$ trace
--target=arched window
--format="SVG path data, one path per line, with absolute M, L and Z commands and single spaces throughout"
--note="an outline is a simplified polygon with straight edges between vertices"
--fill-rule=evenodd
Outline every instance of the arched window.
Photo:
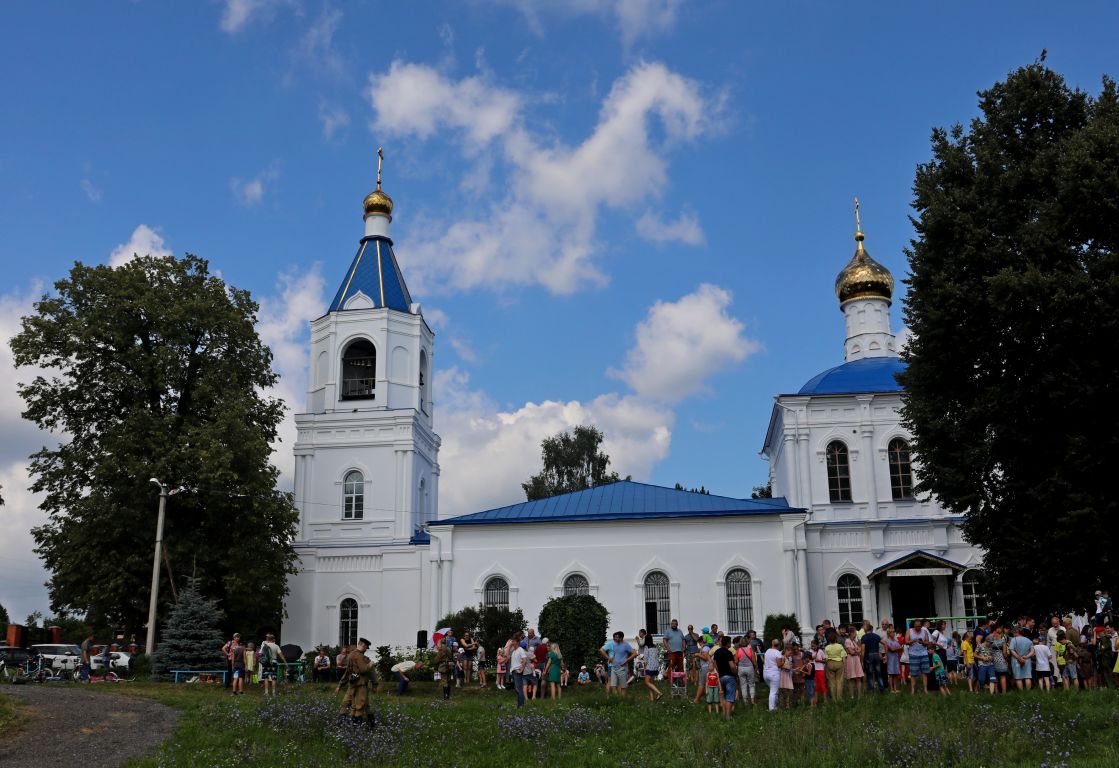
M 358 638 L 358 605 L 355 599 L 347 598 L 340 602 L 339 635 L 339 647 L 355 645 Z
M 986 614 L 986 602 L 982 592 L 980 571 L 973 569 L 965 572 L 962 578 L 962 585 L 964 608 L 964 615 L 968 617 L 975 617 Z
M 359 520 L 363 518 L 364 498 L 364 479 L 361 472 L 355 470 L 347 473 L 344 478 L 343 485 L 344 498 L 343 509 L 343 519 L 351 520 Z
M 859 580 L 854 574 L 845 574 L 840 576 L 837 582 L 839 609 L 839 620 L 841 624 L 860 624 L 863 620 L 862 590 Z
M 375 395 L 376 359 L 376 350 L 372 343 L 364 339 L 358 339 L 349 344 L 344 351 L 342 361 L 342 383 L 341 396 L 342 400 L 353 399 L 372 399 Z
M 485 582 L 483 593 L 483 605 L 487 608 L 509 609 L 509 586 L 507 580 L 501 577 L 496 576 L 489 579 Z
M 421 412 L 429 413 L 428 402 L 428 372 L 427 355 L 426 350 L 420 349 L 419 384 L 419 395 Z
M 589 583 L 587 578 L 581 574 L 571 574 L 564 580 L 563 587 L 563 596 L 580 595 L 585 595 L 589 594 Z
M 852 502 L 848 449 L 843 442 L 836 440 L 828 444 L 826 450 L 826 457 L 830 502 Z
M 645 625 L 649 634 L 657 635 L 669 627 L 670 619 L 670 596 L 669 589 L 670 583 L 667 575 L 660 571 L 653 571 L 648 574 L 644 581 Z
M 892 495 L 893 499 L 906 499 L 913 497 L 913 483 L 911 461 L 909 445 L 906 441 L 900 438 L 895 438 L 888 443 L 888 456 Z
M 745 634 L 752 626 L 752 598 L 750 574 L 745 569 L 736 568 L 727 573 L 725 581 L 727 608 L 727 632 L 731 634 Z

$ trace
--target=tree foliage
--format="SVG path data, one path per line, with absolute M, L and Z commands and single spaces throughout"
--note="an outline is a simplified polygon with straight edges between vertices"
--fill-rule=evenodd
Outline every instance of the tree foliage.
M 595 426 L 578 426 L 570 433 L 565 431 L 545 439 L 542 443 L 543 470 L 521 485 L 530 501 L 586 489 L 619 481 L 618 473 L 608 472 L 610 458 L 599 449 L 604 436 Z
M 177 579 L 196 573 L 201 591 L 222 601 L 230 620 L 249 631 L 278 624 L 287 573 L 293 573 L 296 512 L 289 499 L 274 492 L 278 472 L 268 461 L 284 405 L 261 393 L 275 382 L 270 352 L 255 332 L 257 306 L 248 294 L 210 274 L 206 260 L 189 257 L 141 257 L 117 268 L 75 264 L 67 277 L 55 283 L 53 295 L 43 296 L 11 342 L 17 366 L 40 366 L 49 372 L 19 387 L 26 406 L 24 417 L 62 438 L 57 447 L 45 447 L 31 457 L 32 490 L 41 493 L 48 523 L 33 530 L 38 552 L 51 574 L 49 588 L 52 610 L 83 613 L 94 626 L 110 625 L 141 636 L 147 612 L 158 490 L 148 479 L 159 478 L 167 488 L 187 487 L 168 501 L 163 547 Z M 160 594 L 166 603 L 172 598 L 166 567 Z
M 1062 77 L 1038 62 L 1014 72 L 979 95 L 980 114 L 970 125 L 932 131 L 932 160 L 918 167 L 914 186 L 917 236 L 908 252 L 911 274 L 904 315 L 912 334 L 906 353 L 904 421 L 914 434 L 919 490 L 931 491 L 952 513 L 967 515 L 963 530 L 968 540 L 986 551 L 984 565 L 989 598 L 1003 610 L 1037 615 L 1086 603 L 1095 585 L 1113 586 L 1119 578 L 1115 551 L 1103 545 L 1084 558 L 1084 542 L 1115 542 L 1119 533 L 1119 500 L 1110 474 L 1119 458 L 1119 436 L 1114 430 L 1117 396 L 1116 360 L 1119 356 L 1119 101 L 1114 81 L 1105 77 L 1098 98 L 1068 87 Z M 1060 578 L 1037 579 L 1037 564 L 1060 563 Z
M 710 495 L 710 491 L 703 486 L 697 487 L 687 488 L 679 482 L 676 482 L 674 488 L 675 490 L 682 491 L 687 491 L 704 495 Z
M 607 636 L 609 612 L 594 596 L 582 594 L 550 598 L 544 605 L 539 616 L 538 626 L 540 635 L 559 644 L 568 668 L 577 670 L 581 664 L 593 664 Z
M 765 485 L 759 485 L 753 486 L 751 493 L 751 499 L 767 499 L 772 498 L 772 484 L 767 482 Z
M 480 605 L 466 607 L 441 619 L 435 628 L 452 627 L 457 638 L 467 631 L 486 649 L 487 658 L 491 659 L 495 658 L 497 649 L 505 644 L 516 631 L 524 632 L 528 626 L 521 609 L 510 610 L 506 608 L 485 607 Z
M 170 679 L 170 671 L 181 669 L 219 669 L 225 666 L 220 650 L 223 644 L 223 635 L 219 627 L 223 615 L 215 601 L 204 598 L 193 582 L 179 593 L 179 600 L 172 608 L 163 628 L 162 636 L 151 656 L 153 679 L 160 680 Z

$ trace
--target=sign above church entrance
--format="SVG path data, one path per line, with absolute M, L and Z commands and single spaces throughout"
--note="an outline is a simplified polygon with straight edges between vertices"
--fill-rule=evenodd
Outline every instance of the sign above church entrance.
M 905 568 L 901 569 L 896 569 L 888 571 L 886 575 L 891 578 L 896 577 L 935 576 L 951 576 L 955 572 L 950 568 Z

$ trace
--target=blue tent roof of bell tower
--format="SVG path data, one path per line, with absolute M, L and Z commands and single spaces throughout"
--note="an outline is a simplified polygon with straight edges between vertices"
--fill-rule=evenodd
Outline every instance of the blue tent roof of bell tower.
M 360 292 L 371 300 L 375 308 L 387 308 L 410 314 L 412 301 L 392 247 L 392 241 L 385 237 L 363 237 L 358 250 L 327 312 L 343 311 L 347 301 Z

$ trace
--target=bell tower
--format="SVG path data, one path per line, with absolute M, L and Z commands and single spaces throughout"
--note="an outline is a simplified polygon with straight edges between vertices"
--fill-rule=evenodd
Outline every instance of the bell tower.
M 412 301 L 389 236 L 394 201 L 382 189 L 383 151 L 378 148 L 377 187 L 364 198 L 364 234 L 325 314 L 311 322 L 310 371 L 306 413 L 296 415 L 295 500 L 300 512 L 299 543 L 306 545 L 357 545 L 367 543 L 402 543 L 427 538 L 420 526 L 437 517 L 440 438 L 434 432 L 430 379 L 435 337 L 423 317 L 420 305 Z
M 835 291 L 845 318 L 846 334 L 844 349 L 846 362 L 872 357 L 897 356 L 896 339 L 890 328 L 890 311 L 894 281 L 888 269 L 870 257 L 864 246 L 865 235 L 861 229 L 858 197 L 855 197 L 856 253 L 836 278 Z

